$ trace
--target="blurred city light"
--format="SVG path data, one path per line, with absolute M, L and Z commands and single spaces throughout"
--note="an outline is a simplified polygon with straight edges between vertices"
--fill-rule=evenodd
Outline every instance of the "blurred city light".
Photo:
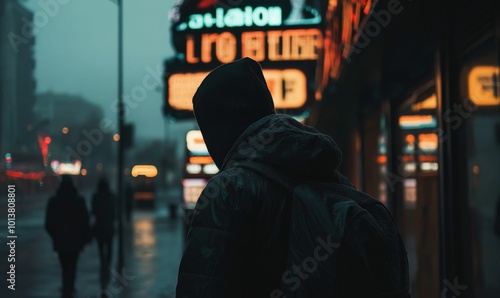
M 213 163 L 213 160 L 211 156 L 193 156 L 189 157 L 189 163 L 194 164 L 209 164 Z
M 82 162 L 79 160 L 77 160 L 71 163 L 72 162 L 61 162 L 57 160 L 52 160 L 50 165 L 54 173 L 58 175 L 78 175 L 84 171 L 85 169 L 85 174 L 86 172 L 85 168 L 82 171 Z
M 219 171 L 218 167 L 214 164 L 208 164 L 203 167 L 203 171 L 205 174 L 212 175 L 218 173 Z
M 187 149 L 191 152 L 197 152 L 204 153 L 208 152 L 208 150 L 206 146 L 202 135 L 200 130 L 191 130 L 193 131 L 189 131 L 186 135 L 186 139 Z
M 195 205 L 207 183 L 207 179 L 199 179 L 193 178 L 195 179 L 184 179 L 182 180 L 183 188 L 183 195 L 185 207 L 190 208 L 194 208 Z
M 192 164 L 190 163 L 186 165 L 186 171 L 190 174 L 197 174 L 201 172 L 202 170 L 202 166 L 198 164 Z
M 479 166 L 475 165 L 473 167 L 473 172 L 476 176 L 477 175 L 480 173 L 480 169 Z
M 145 176 L 150 178 L 155 177 L 158 173 L 157 169 L 155 166 L 151 165 L 135 165 L 132 169 L 131 173 L 133 177 L 141 176 Z
M 9 169 L 11 168 L 12 164 L 12 157 L 10 153 L 6 153 L 5 156 L 6 168 Z
M 64 134 L 68 134 L 69 132 L 69 131 L 68 127 L 63 127 L 62 130 L 63 135 Z
M 435 117 L 431 115 L 404 115 L 399 118 L 399 124 L 402 129 L 430 128 L 435 127 L 436 127 L 437 123 L 437 121 Z
M 120 140 L 120 135 L 118 134 L 114 134 L 113 136 L 113 140 L 117 142 Z

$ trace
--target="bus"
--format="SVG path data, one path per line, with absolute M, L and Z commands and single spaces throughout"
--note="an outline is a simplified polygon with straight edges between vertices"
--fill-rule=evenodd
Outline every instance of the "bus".
M 156 177 L 158 173 L 157 168 L 153 165 L 136 165 L 132 168 L 131 173 L 132 177 L 134 177 L 134 183 L 135 185 L 133 193 L 133 199 L 137 207 L 153 208 L 155 205 L 156 195 L 155 182 L 154 178 Z

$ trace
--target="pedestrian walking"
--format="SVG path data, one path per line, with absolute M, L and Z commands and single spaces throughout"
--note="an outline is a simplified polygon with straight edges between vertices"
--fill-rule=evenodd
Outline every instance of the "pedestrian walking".
M 83 248 L 91 239 L 91 233 L 89 223 L 89 216 L 85 201 L 78 193 L 70 176 L 64 175 L 57 191 L 56 195 L 49 199 L 46 211 L 45 228 L 52 239 L 53 247 L 58 255 L 62 271 L 62 298 L 74 297 L 75 291 L 74 284 L 76 279 L 77 263 L 80 252 Z
M 357 190 L 337 169 L 341 161 L 341 151 L 333 139 L 285 115 L 276 114 L 273 101 L 259 64 L 249 57 L 218 67 L 205 78 L 193 97 L 194 112 L 209 152 L 220 171 L 207 185 L 199 198 L 190 227 L 178 274 L 177 297 L 357 297 L 409 297 L 408 264 L 405 247 L 390 214 L 382 203 Z
M 97 190 L 93 195 L 92 200 L 92 213 L 94 220 L 92 228 L 94 237 L 96 238 L 99 252 L 100 262 L 100 281 L 102 289 L 106 288 L 110 280 L 110 269 L 112 258 L 112 246 L 114 233 L 116 200 L 114 194 L 111 193 L 108 182 L 104 177 L 98 181 Z

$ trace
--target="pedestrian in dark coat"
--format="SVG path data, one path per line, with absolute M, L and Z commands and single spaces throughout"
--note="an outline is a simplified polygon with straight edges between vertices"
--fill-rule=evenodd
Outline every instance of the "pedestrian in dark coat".
M 100 280 L 102 288 L 105 288 L 109 282 L 110 276 L 110 268 L 112 257 L 112 244 L 114 232 L 115 218 L 115 203 L 116 205 L 115 196 L 110 192 L 108 181 L 103 178 L 98 181 L 97 191 L 92 198 L 92 213 L 94 218 L 93 233 L 97 241 L 101 266 L 100 271 Z
M 91 233 L 89 223 L 89 216 L 85 201 L 78 193 L 72 181 L 71 176 L 64 175 L 55 196 L 50 198 L 46 209 L 45 228 L 51 237 L 54 249 L 58 254 L 62 270 L 62 281 L 63 285 L 62 289 L 63 297 L 73 297 L 75 291 L 74 284 L 76 277 L 77 261 L 80 252 L 83 248 L 91 239 Z
M 389 213 L 381 203 L 358 191 L 336 170 L 341 160 L 341 153 L 335 142 L 330 138 L 288 116 L 275 114 L 273 101 L 258 63 L 248 57 L 216 68 L 204 79 L 193 98 L 194 112 L 208 149 L 220 171 L 206 186 L 198 201 L 187 237 L 186 247 L 180 264 L 176 297 L 215 297 L 286 297 L 318 297 L 408 297 L 408 262 L 405 248 Z M 293 194 L 278 180 L 307 183 L 311 194 Z M 328 200 L 322 196 L 324 185 L 332 186 L 334 199 Z M 315 232 L 321 230 L 332 230 L 334 234 L 315 239 Z M 248 163 L 265 171 L 259 171 L 247 167 Z M 326 218 L 317 218 L 313 214 L 327 214 Z M 316 274 L 321 266 L 322 274 Z

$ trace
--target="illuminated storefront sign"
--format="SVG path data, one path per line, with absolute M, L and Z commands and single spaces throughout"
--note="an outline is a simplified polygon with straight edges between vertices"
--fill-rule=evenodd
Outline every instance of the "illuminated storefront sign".
M 218 8 L 215 10 L 215 14 L 208 12 L 204 14 L 194 14 L 190 16 L 188 22 L 184 22 L 178 25 L 177 30 L 182 31 L 188 29 L 196 30 L 206 28 L 210 28 L 214 27 L 219 28 L 248 27 L 257 26 L 261 27 L 266 26 L 280 26 L 282 23 L 282 11 L 280 7 L 261 7 L 261 6 L 253 8 L 247 5 L 244 9 L 238 8 L 231 8 L 226 11 L 222 8 Z
M 264 61 L 266 58 L 271 61 L 312 60 L 317 60 L 319 51 L 322 45 L 322 32 L 318 29 L 294 29 L 294 30 L 258 31 L 246 32 L 242 33 L 239 39 L 241 43 L 241 57 L 250 57 L 259 62 Z M 191 64 L 201 63 L 210 63 L 215 59 L 222 63 L 227 63 L 236 60 L 238 56 L 237 49 L 238 39 L 235 34 L 228 32 L 210 33 L 202 34 L 198 41 L 193 35 L 186 36 L 186 61 Z M 201 48 L 200 53 L 197 54 L 196 48 Z
M 489 66 L 480 66 L 472 68 L 469 73 L 468 78 L 469 96 L 472 101 L 477 105 L 482 106 L 498 106 L 500 103 L 500 90 L 499 67 Z
M 261 64 L 268 87 L 274 99 L 276 109 L 283 110 L 292 115 L 303 115 L 309 103 L 313 103 L 317 61 L 321 53 L 323 44 L 323 20 L 321 12 L 325 10 L 326 4 L 319 1 L 312 3 L 305 1 L 276 0 L 271 2 L 264 0 L 244 0 L 229 4 L 223 1 L 211 0 L 179 1 L 170 14 L 173 45 L 178 54 L 175 59 L 167 61 L 165 78 L 166 88 L 165 96 L 166 98 L 165 113 L 175 118 L 192 117 L 192 98 L 201 82 L 211 70 L 220 65 L 246 57 L 250 57 Z
M 304 105 L 307 99 L 307 80 L 305 75 L 302 71 L 295 69 L 287 69 L 285 70 L 264 70 L 264 76 L 270 91 L 274 100 L 275 108 L 280 109 L 290 109 L 299 108 Z M 168 78 L 169 92 L 168 96 L 170 106 L 178 110 L 187 110 L 192 111 L 192 99 L 198 87 L 208 73 L 208 72 L 201 73 L 173 74 Z

